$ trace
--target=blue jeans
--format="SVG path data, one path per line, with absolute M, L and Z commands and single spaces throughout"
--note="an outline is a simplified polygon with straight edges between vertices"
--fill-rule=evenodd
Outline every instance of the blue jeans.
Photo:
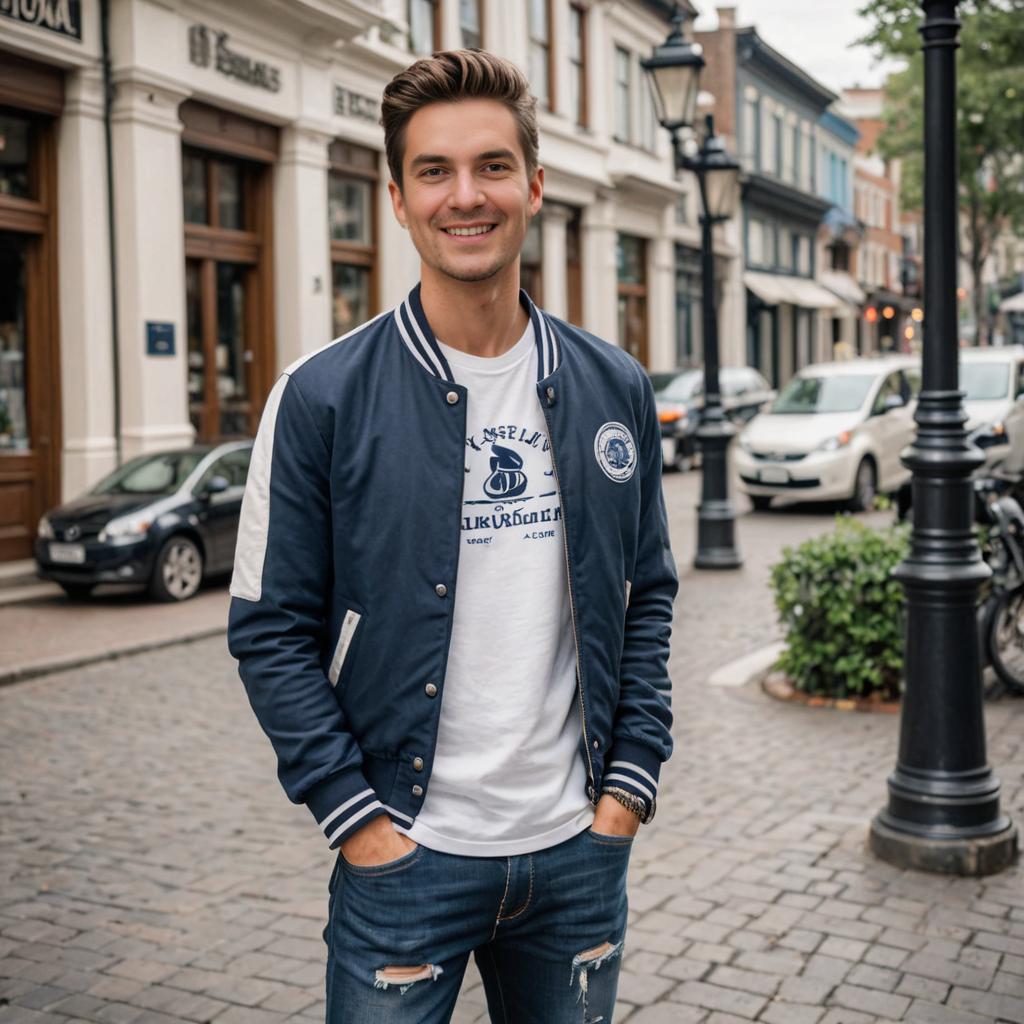
M 353 867 L 339 853 L 331 879 L 328 922 L 323 935 L 328 947 L 326 1024 L 443 1024 L 450 1021 L 471 951 L 482 977 L 492 1024 L 611 1024 L 627 915 L 626 874 L 632 839 L 600 835 L 587 829 L 565 842 L 535 853 L 506 857 L 469 857 L 442 853 L 420 846 L 394 861 L 374 867 Z

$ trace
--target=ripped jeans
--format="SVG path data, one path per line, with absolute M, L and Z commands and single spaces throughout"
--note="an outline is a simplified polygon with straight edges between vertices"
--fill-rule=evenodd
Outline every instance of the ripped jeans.
M 471 951 L 482 976 L 491 1024 L 611 1024 L 627 915 L 626 874 L 632 839 L 600 835 L 587 829 L 567 841 L 535 853 L 506 857 L 469 857 L 437 852 L 420 846 L 397 860 L 375 867 L 353 867 L 339 854 L 331 879 L 328 922 L 323 935 L 328 947 L 326 1024 L 445 1024 L 450 1021 Z

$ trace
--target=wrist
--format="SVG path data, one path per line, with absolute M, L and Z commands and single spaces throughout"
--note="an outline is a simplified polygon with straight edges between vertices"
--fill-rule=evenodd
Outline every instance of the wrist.
M 616 802 L 637 818 L 638 823 L 643 823 L 648 817 L 648 805 L 643 797 L 618 787 L 609 786 L 603 789 L 603 795 L 609 796 Z

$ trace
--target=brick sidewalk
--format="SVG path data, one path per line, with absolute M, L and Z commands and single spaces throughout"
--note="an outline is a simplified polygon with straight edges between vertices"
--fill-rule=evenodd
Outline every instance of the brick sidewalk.
M 835 1024 L 1024 1022 L 1024 887 L 1021 868 L 981 881 L 902 873 L 878 862 L 864 849 L 868 822 L 885 800 L 885 777 L 894 765 L 898 724 L 895 716 L 850 714 L 776 704 L 755 691 L 709 688 L 704 682 L 715 668 L 778 637 L 765 579 L 781 545 L 831 528 L 830 515 L 787 512 L 743 517 L 739 531 L 747 566 L 738 574 L 683 573 L 672 650 L 677 751 L 665 769 L 656 822 L 642 829 L 630 863 L 631 914 L 615 1024 L 742 1024 Z M 276 783 L 274 757 L 248 706 L 221 637 L 29 681 L 0 690 L 0 1024 L 65 1024 L 71 1022 L 266 1024 L 322 1020 L 323 920 L 331 858 L 306 811 L 288 804 Z M 1024 702 L 989 707 L 989 753 L 1003 781 L 1004 806 L 1024 825 Z M 692 555 L 696 475 L 666 479 L 677 557 L 685 568 Z M 487 1021 L 479 978 L 470 967 L 453 1024 Z

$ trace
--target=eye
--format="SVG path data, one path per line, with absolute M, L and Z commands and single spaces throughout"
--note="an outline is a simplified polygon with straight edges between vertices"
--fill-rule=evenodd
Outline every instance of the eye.
M 440 174 L 444 173 L 444 169 L 440 167 L 431 167 L 424 170 L 421 175 L 423 177 L 435 177 Z M 437 171 L 437 175 L 433 173 Z
M 494 170 L 501 171 L 509 169 L 506 164 L 494 162 L 489 164 L 485 165 L 485 170 L 489 171 Z

